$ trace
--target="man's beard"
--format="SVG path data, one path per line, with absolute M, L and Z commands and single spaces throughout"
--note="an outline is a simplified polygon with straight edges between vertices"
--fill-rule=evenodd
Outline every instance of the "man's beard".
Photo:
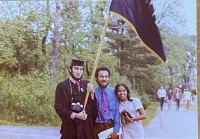
M 79 81 L 83 76 L 83 75 L 79 78 L 78 78 L 73 75 L 73 71 L 71 72 L 70 73 L 71 76 L 74 80 Z
M 104 86 L 101 85 L 98 81 L 99 80 L 96 80 L 97 84 L 102 88 L 106 88 L 108 85 L 110 81 L 108 81 L 108 83 Z

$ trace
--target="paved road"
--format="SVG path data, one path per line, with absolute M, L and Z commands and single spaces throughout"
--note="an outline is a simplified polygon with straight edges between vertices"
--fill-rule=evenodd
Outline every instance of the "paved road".
M 198 124 L 197 123 L 197 112 L 190 110 L 187 112 L 184 108 L 180 108 L 179 112 L 175 110 L 175 104 L 172 109 L 173 110 L 168 111 L 167 106 L 165 102 L 164 107 L 162 112 L 158 108 L 158 112 L 154 119 L 152 119 L 152 120 L 146 128 L 145 126 L 145 131 L 147 135 L 148 139 L 196 139 L 198 138 L 197 133 Z M 60 130 L 59 126 L 58 128 L 35 127 L 25 126 L 10 126 L 0 125 L 0 139 L 59 139 L 60 137 L 59 130 Z
M 59 139 L 60 137 L 60 136 L 59 132 L 60 128 L 42 127 L 38 127 L 26 126 L 20 126 L 0 125 L 0 139 Z
M 165 102 L 163 109 L 163 111 L 160 111 L 160 109 L 158 109 L 158 112 L 154 119 L 145 127 L 145 131 L 148 138 L 149 139 L 198 139 L 198 124 L 197 119 L 198 117 L 197 112 L 191 110 L 187 111 L 186 110 L 186 109 L 182 107 L 177 112 L 175 109 L 175 104 L 173 104 L 173 106 L 171 110 L 168 110 L 167 105 Z

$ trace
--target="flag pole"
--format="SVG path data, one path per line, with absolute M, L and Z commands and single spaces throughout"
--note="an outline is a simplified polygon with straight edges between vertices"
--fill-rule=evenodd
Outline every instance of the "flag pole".
M 98 49 L 95 62 L 94 63 L 92 74 L 89 82 L 92 84 L 93 82 L 94 77 L 95 73 L 98 63 L 98 62 L 100 55 L 102 47 L 103 42 L 104 40 L 104 38 L 106 34 L 106 28 L 107 28 L 111 13 L 109 11 L 108 14 L 104 27 L 100 43 Z M 87 92 L 84 103 L 84 109 L 85 109 L 88 99 L 88 98 L 90 94 L 90 93 L 88 90 Z

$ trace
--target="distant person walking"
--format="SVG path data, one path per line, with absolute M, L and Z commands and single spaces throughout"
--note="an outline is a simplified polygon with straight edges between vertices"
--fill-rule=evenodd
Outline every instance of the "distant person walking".
M 184 99 L 185 103 L 185 105 L 187 112 L 189 110 L 189 106 L 192 100 L 192 96 L 190 90 L 189 92 L 188 88 L 186 88 L 183 94 Z
M 197 93 L 195 92 L 193 96 L 193 105 L 197 105 Z
M 168 92 L 166 97 L 168 106 L 168 110 L 170 110 L 172 105 L 173 94 L 171 89 L 170 88 L 169 92 Z
M 160 106 L 162 112 L 162 110 L 164 101 L 166 98 L 166 91 L 163 87 L 162 85 L 159 90 L 158 88 L 157 94 L 160 100 Z
M 176 103 L 176 109 L 178 112 L 180 105 L 180 101 L 182 98 L 182 94 L 181 89 L 177 88 L 176 89 L 174 94 L 174 98 Z

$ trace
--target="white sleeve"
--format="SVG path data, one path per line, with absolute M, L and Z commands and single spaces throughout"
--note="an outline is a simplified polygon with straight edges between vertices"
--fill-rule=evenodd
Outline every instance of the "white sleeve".
M 144 108 L 139 98 L 133 98 L 133 105 L 135 105 L 135 110 L 137 110 L 143 108 Z
M 160 99 L 160 93 L 158 89 L 157 94 Z

